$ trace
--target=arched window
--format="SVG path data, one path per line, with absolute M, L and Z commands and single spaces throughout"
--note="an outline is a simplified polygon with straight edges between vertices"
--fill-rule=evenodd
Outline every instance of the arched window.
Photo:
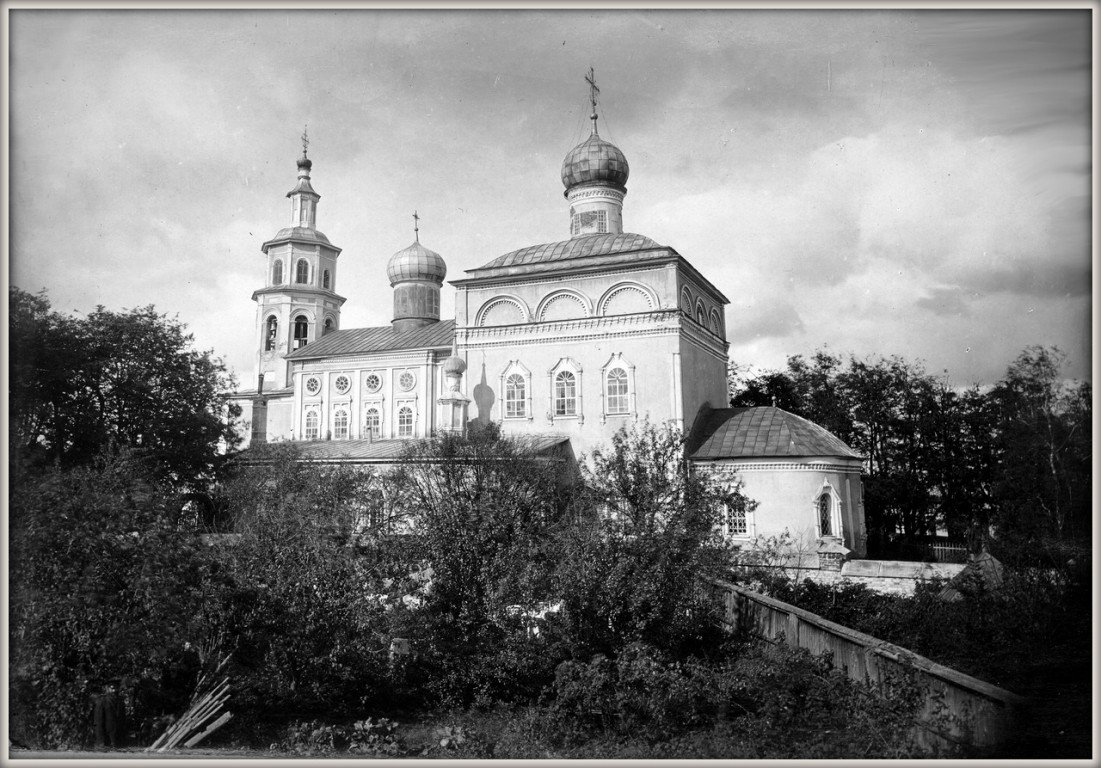
M 608 414 L 622 414 L 629 412 L 628 376 L 626 371 L 621 368 L 613 368 L 607 372 L 607 383 L 606 406 Z
M 333 430 L 333 435 L 334 439 L 347 439 L 349 436 L 349 419 L 348 412 L 343 409 L 339 409 L 334 413 Z
M 729 536 L 748 536 L 749 530 L 747 511 L 744 505 L 733 506 L 724 504 L 722 517 L 725 533 Z
M 296 266 L 296 275 L 295 282 L 299 284 L 307 284 L 309 281 L 309 263 L 304 259 L 299 259 Z
M 272 284 L 277 285 L 283 283 L 283 266 L 281 260 L 278 259 L 274 261 L 272 272 Z
M 294 325 L 294 348 L 298 349 L 306 345 L 308 340 L 308 321 L 305 316 L 300 315 L 295 318 Z
M 381 424 L 380 413 L 377 408 L 372 407 L 367 409 L 364 416 L 364 429 L 365 435 L 373 439 L 378 439 L 380 436 L 380 428 Z
M 411 437 L 413 434 L 413 416 L 412 409 L 407 406 L 403 406 L 399 409 L 398 418 L 398 437 Z
M 311 410 L 306 413 L 305 420 L 305 440 L 318 440 L 320 431 L 319 416 L 318 411 Z
M 833 535 L 832 514 L 833 501 L 829 492 L 825 490 L 819 498 L 818 503 L 819 532 L 820 536 L 829 536 Z
M 576 376 L 570 371 L 560 371 L 555 377 L 554 400 L 554 416 L 574 416 L 577 412 Z
M 505 394 L 505 415 L 509 418 L 526 417 L 526 382 L 524 376 L 519 373 L 513 373 L 506 379 Z
M 323 288 L 328 289 L 330 288 L 330 274 L 329 270 L 324 270 L 323 275 Z
M 265 351 L 271 351 L 275 349 L 278 331 L 278 321 L 275 316 L 271 316 L 267 319 L 264 346 Z
M 325 321 L 322 333 L 323 336 L 327 334 L 332 331 L 334 326 L 332 318 L 327 318 Z

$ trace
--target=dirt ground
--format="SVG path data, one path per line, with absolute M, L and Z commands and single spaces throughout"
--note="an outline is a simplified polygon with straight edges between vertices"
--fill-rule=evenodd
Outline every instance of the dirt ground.
M 206 748 L 175 749 L 162 752 L 147 752 L 142 748 L 138 747 L 115 750 L 59 751 L 39 751 L 13 748 L 8 751 L 8 760 L 14 761 L 19 760 L 69 761 L 73 760 L 110 762 L 123 761 L 138 761 L 175 760 L 185 764 L 195 761 L 226 760 L 253 760 L 294 759 L 294 755 L 257 750 L 218 748 Z

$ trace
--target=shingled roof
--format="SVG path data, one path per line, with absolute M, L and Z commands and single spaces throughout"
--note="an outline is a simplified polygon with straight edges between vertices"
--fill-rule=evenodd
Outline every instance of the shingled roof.
M 857 459 L 863 458 L 833 434 L 815 423 L 775 407 L 761 406 L 700 411 L 690 433 L 687 446 L 691 458 L 698 460 L 775 457 L 835 457 Z
M 581 258 L 661 248 L 656 242 L 645 236 L 629 233 L 616 233 L 579 236 L 568 240 L 531 246 L 507 253 L 474 270 L 468 270 L 468 274 L 483 270 Z
M 451 347 L 454 336 L 455 320 L 447 320 L 412 330 L 397 331 L 391 326 L 361 328 L 332 331 L 321 338 L 287 355 L 288 360 L 301 360 L 335 356 L 411 349 Z

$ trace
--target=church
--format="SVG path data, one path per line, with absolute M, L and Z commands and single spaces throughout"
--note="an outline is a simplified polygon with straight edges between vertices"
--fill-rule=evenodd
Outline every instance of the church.
M 304 460 L 385 466 L 399 461 L 406 441 L 449 431 L 463 433 L 471 422 L 497 422 L 504 433 L 531 436 L 538 446 L 579 456 L 610 442 L 611 435 L 643 419 L 672 423 L 686 435 L 686 449 L 693 464 L 742 481 L 744 492 L 759 503 L 751 514 L 725 519 L 724 532 L 737 541 L 788 532 L 824 553 L 865 554 L 865 532 L 859 455 L 822 427 L 774 407 L 727 408 L 727 296 L 675 249 L 624 229 L 624 206 L 630 169 L 625 153 L 599 135 L 595 87 L 590 75 L 591 135 L 566 154 L 561 169 L 569 237 L 505 253 L 449 282 L 455 293 L 455 318 L 440 319 L 440 297 L 448 270 L 443 257 L 420 242 L 414 213 L 414 241 L 388 259 L 386 274 L 393 292 L 393 317 L 388 327 L 341 328 L 338 264 L 341 251 L 317 227 L 318 193 L 313 189 L 305 136 L 291 199 L 291 222 L 260 247 L 266 260 L 264 286 L 255 291 L 256 387 L 236 393 L 251 442 L 295 441 Z

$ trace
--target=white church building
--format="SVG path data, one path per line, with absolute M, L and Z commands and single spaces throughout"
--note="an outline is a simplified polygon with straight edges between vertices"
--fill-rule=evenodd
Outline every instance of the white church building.
M 692 462 L 741 479 L 758 506 L 748 517 L 727 520 L 726 533 L 739 540 L 787 531 L 827 552 L 842 548 L 862 557 L 866 548 L 859 455 L 823 428 L 774 407 L 727 409 L 726 295 L 673 248 L 624 230 L 623 210 L 630 168 L 623 152 L 598 134 L 594 92 L 591 136 L 568 152 L 560 169 L 569 222 L 567 238 L 506 253 L 448 283 L 455 291 L 455 319 L 440 319 L 440 294 L 448 271 L 443 257 L 416 240 L 390 258 L 385 270 L 393 291 L 393 320 L 386 327 L 342 328 L 338 262 L 341 252 L 317 227 L 318 203 L 304 141 L 296 185 L 289 193 L 292 221 L 261 246 L 266 261 L 264 285 L 255 291 L 256 387 L 237 393 L 250 443 L 295 441 L 305 460 L 386 465 L 399 460 L 406 441 L 446 431 L 463 432 L 471 422 L 497 422 L 504 433 L 525 435 L 578 456 L 608 443 L 615 432 L 642 419 L 672 423 L 685 432 Z

